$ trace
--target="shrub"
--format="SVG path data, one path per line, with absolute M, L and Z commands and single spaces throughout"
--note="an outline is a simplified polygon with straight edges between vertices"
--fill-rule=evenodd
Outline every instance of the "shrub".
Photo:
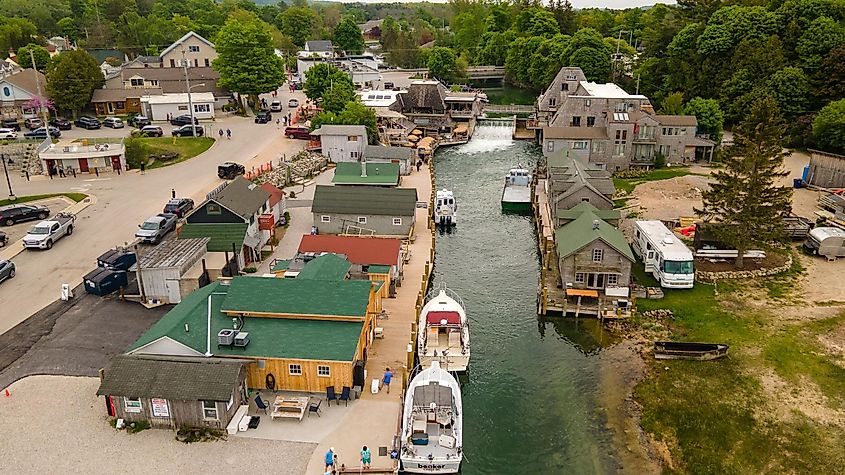
M 134 421 L 136 422 L 131 422 L 127 424 L 126 429 L 128 433 L 133 434 L 138 433 L 144 430 L 150 429 L 151 425 L 148 421 Z
M 257 272 L 257 268 L 252 266 L 248 267 L 245 267 L 243 270 L 244 273 L 255 273 Z
M 125 140 L 124 144 L 125 146 L 125 157 L 128 168 L 140 168 L 141 163 L 147 161 L 148 155 L 147 145 L 135 138 L 130 138 Z
M 193 428 L 183 427 L 178 429 L 175 439 L 186 444 L 197 442 L 208 442 L 227 439 L 223 431 L 209 428 Z
M 659 153 L 655 155 L 654 162 L 654 167 L 655 169 L 659 169 L 665 167 L 667 163 L 666 157 L 662 154 Z

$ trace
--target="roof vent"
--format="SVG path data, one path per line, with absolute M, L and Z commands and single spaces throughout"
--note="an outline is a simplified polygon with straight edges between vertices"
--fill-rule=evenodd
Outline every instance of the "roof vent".
M 592 229 L 594 230 L 598 230 L 600 225 L 600 224 L 599 220 L 594 220 L 592 225 Z

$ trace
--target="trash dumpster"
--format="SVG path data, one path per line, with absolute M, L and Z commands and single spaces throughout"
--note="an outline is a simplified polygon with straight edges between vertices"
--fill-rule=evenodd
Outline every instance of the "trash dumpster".
M 102 268 L 117 270 L 127 270 L 136 263 L 136 256 L 134 252 L 124 249 L 112 249 L 101 255 L 97 260 L 97 265 Z
M 83 280 L 86 292 L 94 295 L 103 296 L 110 294 L 122 287 L 126 287 L 128 283 L 128 277 L 126 272 L 121 270 L 113 270 L 100 267 L 88 273 Z

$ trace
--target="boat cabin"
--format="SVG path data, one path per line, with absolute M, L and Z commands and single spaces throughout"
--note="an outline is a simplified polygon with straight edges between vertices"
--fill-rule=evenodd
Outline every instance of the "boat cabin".
M 509 170 L 506 176 L 506 185 L 523 186 L 529 186 L 531 181 L 531 174 L 527 169 L 517 168 Z

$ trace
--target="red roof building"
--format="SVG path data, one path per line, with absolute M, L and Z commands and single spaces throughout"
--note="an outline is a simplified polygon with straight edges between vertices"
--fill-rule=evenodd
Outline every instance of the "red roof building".
M 387 266 L 399 266 L 401 247 L 401 239 L 349 236 L 327 235 L 303 235 L 298 251 L 302 253 L 313 252 L 317 253 L 326 252 L 345 255 L 348 261 L 354 264 L 366 266 L 378 265 Z
M 262 189 L 270 193 L 269 204 L 271 207 L 274 206 L 281 201 L 285 194 L 285 192 L 277 187 L 270 183 L 265 183 L 260 185 Z

